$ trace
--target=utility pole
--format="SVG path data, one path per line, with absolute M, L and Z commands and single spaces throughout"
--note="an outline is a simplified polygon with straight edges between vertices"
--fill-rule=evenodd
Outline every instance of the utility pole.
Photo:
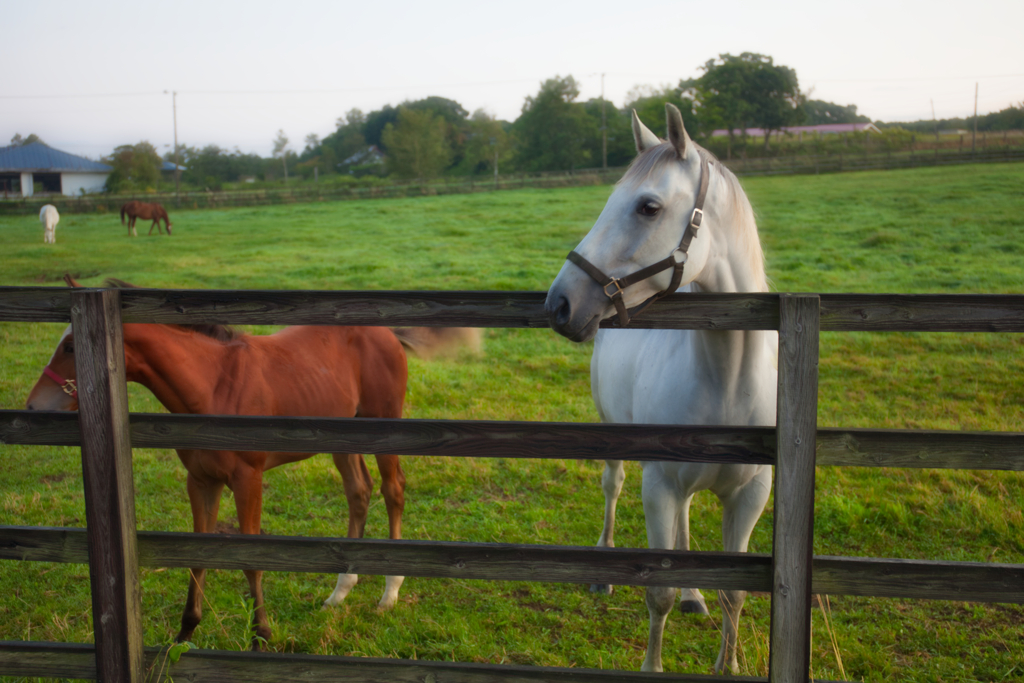
M 978 82 L 976 82 L 975 96 L 974 109 L 974 120 L 972 138 L 972 157 L 975 153 L 975 149 L 977 130 L 977 114 L 978 92 Z
M 602 111 L 602 121 L 601 125 L 602 135 L 602 169 L 607 171 L 607 137 L 606 114 L 605 92 L 604 85 L 605 73 L 601 73 L 601 89 Z
M 174 172 L 176 200 L 176 206 L 180 206 L 180 161 L 177 131 L 176 108 L 176 91 L 172 91 L 172 106 L 174 130 L 174 153 L 175 167 Z M 168 91 L 164 91 L 165 95 Z

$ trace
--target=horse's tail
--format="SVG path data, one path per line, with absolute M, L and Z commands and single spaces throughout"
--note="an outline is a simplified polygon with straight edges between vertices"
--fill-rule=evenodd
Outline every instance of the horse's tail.
M 463 347 L 475 354 L 482 353 L 482 336 L 480 328 L 455 327 L 451 328 L 435 327 L 407 327 L 403 328 L 392 328 L 393 332 L 409 353 L 426 360 L 438 357 L 454 357 Z
M 125 223 L 125 219 L 127 204 L 123 204 L 120 210 L 120 213 L 121 219 L 123 226 Z

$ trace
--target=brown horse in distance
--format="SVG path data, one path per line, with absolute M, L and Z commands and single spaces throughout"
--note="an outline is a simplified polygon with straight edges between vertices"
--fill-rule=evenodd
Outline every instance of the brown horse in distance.
M 393 331 L 385 327 L 293 326 L 269 335 L 246 335 L 221 325 L 126 324 L 122 325 L 127 380 L 144 385 L 171 413 L 270 416 L 402 418 L 408 371 L 403 337 L 417 327 Z M 226 485 L 233 491 L 240 531 L 244 534 L 260 534 L 264 470 L 306 459 L 315 454 L 181 449 L 176 453 L 188 472 L 187 485 L 195 533 L 215 533 L 222 491 Z M 27 400 L 28 410 L 78 410 L 73 332 L 69 326 Z M 362 454 L 333 453 L 334 463 L 341 475 L 348 504 L 348 537 L 363 537 L 373 484 Z M 389 538 L 400 539 L 406 480 L 397 455 L 375 455 L 382 480 L 381 488 L 389 520 Z M 206 569 L 192 568 L 178 642 L 190 639 L 201 618 Z M 253 650 L 271 634 L 263 599 L 261 571 L 244 570 L 255 606 Z M 396 604 L 403 577 L 388 575 L 379 607 L 386 610 Z M 324 605 L 337 605 L 357 582 L 357 574 L 340 574 L 335 589 Z M 436 350 L 421 333 L 414 351 L 431 356 Z M 110 279 L 106 286 L 131 287 L 126 283 Z M 69 276 L 64 277 L 71 286 L 80 286 Z
M 132 200 L 123 205 L 120 212 L 122 222 L 124 226 L 126 215 L 128 219 L 128 228 L 129 236 L 137 236 L 135 224 L 137 218 L 149 219 L 153 221 L 148 234 L 152 234 L 153 227 L 157 228 L 159 235 L 164 228 L 160 225 L 160 219 L 164 221 L 167 234 L 171 235 L 171 224 L 166 210 L 158 203 L 146 203 L 136 200 Z

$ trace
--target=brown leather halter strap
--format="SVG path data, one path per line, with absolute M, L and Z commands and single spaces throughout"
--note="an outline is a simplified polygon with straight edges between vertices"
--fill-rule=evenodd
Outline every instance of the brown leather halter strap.
M 621 326 L 625 327 L 629 322 L 631 316 L 638 315 L 651 304 L 678 289 L 681 281 L 690 244 L 702 223 L 704 213 L 703 208 L 709 184 L 709 162 L 707 156 L 701 152 L 701 176 L 699 190 L 691 216 L 678 247 L 666 258 L 622 278 L 615 278 L 604 273 L 597 267 L 575 251 L 570 252 L 567 259 L 579 267 L 596 281 L 615 306 Z M 667 288 L 631 310 L 627 310 L 623 298 L 623 293 L 626 288 L 644 280 L 669 268 L 673 269 L 672 281 Z
M 72 379 L 66 379 L 57 373 L 48 365 L 43 369 L 43 373 L 52 380 L 57 383 L 64 392 L 73 398 L 77 398 L 77 389 L 76 380 Z

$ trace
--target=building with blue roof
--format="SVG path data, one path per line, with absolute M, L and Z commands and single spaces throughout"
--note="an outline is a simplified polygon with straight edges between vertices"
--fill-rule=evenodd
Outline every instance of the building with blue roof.
M 25 145 L 0 147 L 0 189 L 5 195 L 16 194 L 27 197 L 33 195 L 37 186 L 45 193 L 58 193 L 69 196 L 103 191 L 108 175 L 114 170 L 111 166 L 52 148 L 41 142 L 33 142 Z

